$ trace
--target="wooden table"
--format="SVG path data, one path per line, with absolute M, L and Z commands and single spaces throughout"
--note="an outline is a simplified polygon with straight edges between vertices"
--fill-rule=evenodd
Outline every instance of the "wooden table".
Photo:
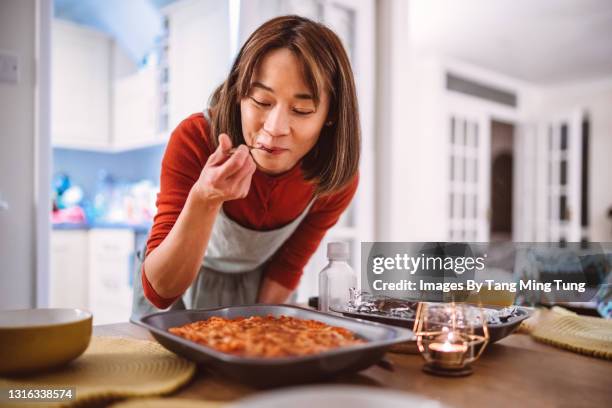
M 443 402 L 452 407 L 583 407 L 612 407 L 612 362 L 584 356 L 535 342 L 528 335 L 514 334 L 487 348 L 483 355 L 474 365 L 474 374 L 468 377 L 452 378 L 431 376 L 422 371 L 423 359 L 418 355 L 388 353 L 387 357 L 394 365 L 393 373 L 375 366 L 353 375 L 336 379 L 333 383 L 369 386 L 410 392 Z M 231 401 L 260 391 L 199 369 L 194 380 L 173 396 L 220 401 Z M 140 339 L 153 339 L 145 329 L 130 323 L 94 326 L 94 335 L 119 336 Z

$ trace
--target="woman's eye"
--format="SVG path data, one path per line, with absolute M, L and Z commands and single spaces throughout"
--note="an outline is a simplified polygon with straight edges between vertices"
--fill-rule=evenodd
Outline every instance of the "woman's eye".
M 260 101 L 254 98 L 255 97 L 250 97 L 250 99 L 258 105 L 263 107 L 267 107 L 271 106 L 271 104 L 266 102 Z
M 296 114 L 301 115 L 309 115 L 315 112 L 311 110 L 303 110 L 295 109 L 293 110 Z

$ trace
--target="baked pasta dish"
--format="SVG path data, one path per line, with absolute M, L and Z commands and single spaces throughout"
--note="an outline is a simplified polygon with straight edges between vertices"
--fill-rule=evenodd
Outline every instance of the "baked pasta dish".
M 169 328 L 169 332 L 195 342 L 212 348 L 218 351 L 244 357 L 264 357 L 268 358 L 312 355 L 340 347 L 364 343 L 364 341 L 358 338 L 350 331 L 346 329 L 329 325 L 315 320 L 306 320 L 283 315 L 276 317 L 269 315 L 230 319 L 219 317 L 212 317 L 206 320 L 194 322 L 180 327 Z

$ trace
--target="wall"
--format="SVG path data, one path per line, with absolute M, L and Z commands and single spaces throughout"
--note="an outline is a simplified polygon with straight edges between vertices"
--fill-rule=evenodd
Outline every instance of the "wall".
M 448 203 L 448 154 L 446 142 L 446 123 L 443 106 L 443 88 L 444 74 L 440 61 L 411 52 L 409 59 L 409 68 L 404 70 L 407 74 L 406 89 L 395 97 L 398 105 L 397 120 L 408 122 L 405 129 L 395 133 L 397 143 L 393 153 L 396 165 L 394 171 L 396 180 L 392 188 L 396 194 L 397 205 L 394 218 L 395 231 L 393 240 L 406 241 L 442 241 L 446 239 L 448 228 L 446 222 Z
M 36 301 L 35 283 L 36 278 L 37 247 L 36 243 L 37 225 L 36 204 L 37 194 L 35 179 L 41 163 L 48 163 L 48 159 L 36 157 L 40 144 L 37 140 L 37 128 L 36 68 L 37 32 L 36 28 L 37 0 L 3 0 L 0 4 L 0 49 L 18 55 L 20 68 L 18 84 L 0 83 L 0 175 L 0 194 L 10 207 L 7 211 L 0 211 L 0 309 L 8 309 L 33 307 Z M 45 204 L 46 199 L 41 199 L 41 205 Z M 45 65 L 43 60 L 39 65 Z
M 165 146 L 156 146 L 147 148 L 117 153 L 105 153 L 57 148 L 53 148 L 53 174 L 64 173 L 69 175 L 73 183 L 80 186 L 90 197 L 94 194 L 100 170 L 105 170 L 117 180 L 134 182 L 139 180 L 148 179 L 159 185 L 160 168 Z

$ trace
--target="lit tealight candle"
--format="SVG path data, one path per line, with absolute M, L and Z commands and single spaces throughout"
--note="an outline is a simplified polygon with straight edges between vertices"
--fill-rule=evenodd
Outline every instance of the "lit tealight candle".
M 429 346 L 430 350 L 440 352 L 458 352 L 463 353 L 467 351 L 467 346 L 464 344 L 453 344 L 447 341 L 443 343 L 431 343 Z
M 448 336 L 444 336 L 445 338 L 438 337 L 436 340 L 441 340 L 429 344 L 429 350 L 433 364 L 437 365 L 444 368 L 460 368 L 464 366 L 464 356 L 468 349 L 467 345 L 463 342 L 452 341 L 454 337 L 451 332 Z

